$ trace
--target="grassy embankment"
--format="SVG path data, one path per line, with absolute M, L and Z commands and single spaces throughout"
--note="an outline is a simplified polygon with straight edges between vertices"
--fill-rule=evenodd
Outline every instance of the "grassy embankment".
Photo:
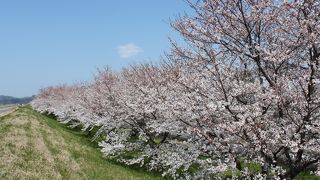
M 10 113 L 11 112 L 7 112 L 0 117 L 0 179 L 93 179 L 101 179 L 105 180 L 112 179 L 119 179 L 123 180 L 130 179 L 164 179 L 158 175 L 148 172 L 142 169 L 128 167 L 111 162 L 103 158 L 102 154 L 98 148 L 97 143 L 91 142 L 87 134 L 80 131 L 70 129 L 53 119 L 33 111 L 30 107 L 21 107 Z M 320 178 L 306 174 L 302 174 L 295 179 L 302 179 L 315 180 Z M 249 169 L 254 172 L 259 171 L 259 166 L 249 165 Z M 232 173 L 228 171 L 221 176 L 225 178 L 230 177 Z
M 21 107 L 13 112 L 4 116 L 0 117 L 0 179 L 91 179 L 119 179 L 123 180 L 128 179 L 163 179 L 155 174 L 147 172 L 141 169 L 134 169 L 113 163 L 104 159 L 96 143 L 91 142 L 89 138 L 83 132 L 72 130 L 59 123 L 55 120 L 40 114 L 27 107 Z

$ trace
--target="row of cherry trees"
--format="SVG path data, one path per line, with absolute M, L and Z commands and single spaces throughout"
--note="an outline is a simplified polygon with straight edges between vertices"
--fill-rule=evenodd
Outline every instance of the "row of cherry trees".
M 119 72 L 114 72 L 108 68 L 100 71 L 92 84 L 43 88 L 32 104 L 35 110 L 54 114 L 63 122 L 89 130 L 99 126 L 98 134 L 107 138 L 100 143 L 103 152 L 109 157 L 114 157 L 127 164 L 139 164 L 174 177 L 211 177 L 232 168 L 240 170 L 244 177 L 268 178 L 272 176 L 284 179 L 292 179 L 304 170 L 319 173 L 320 149 L 320 98 L 319 94 L 320 28 L 320 2 L 308 0 L 286 1 L 268 0 L 264 1 L 250 0 L 206 0 L 188 3 L 194 10 L 193 15 L 181 17 L 171 24 L 187 42 L 181 47 L 172 40 L 172 50 L 167 55 L 165 61 L 156 65 L 148 64 L 130 67 Z M 245 161 L 261 164 L 261 172 L 252 173 L 243 165 Z M 131 156 L 123 156 L 129 152 Z

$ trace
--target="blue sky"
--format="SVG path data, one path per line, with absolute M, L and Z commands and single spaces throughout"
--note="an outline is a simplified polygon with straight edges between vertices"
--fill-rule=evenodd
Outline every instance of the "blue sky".
M 157 61 L 164 52 L 170 48 L 168 37 L 180 38 L 169 25 L 169 19 L 175 19 L 178 15 L 188 11 L 190 7 L 182 0 L 0 0 L 0 95 L 8 95 L 22 97 L 36 94 L 39 88 L 54 85 L 66 83 L 70 84 L 85 81 L 90 81 L 97 69 L 108 65 L 118 70 L 134 62 Z

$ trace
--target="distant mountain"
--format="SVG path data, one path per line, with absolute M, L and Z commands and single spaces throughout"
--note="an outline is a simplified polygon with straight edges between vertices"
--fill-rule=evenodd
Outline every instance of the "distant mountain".
M 8 96 L 6 96 L 0 95 L 0 103 L 1 105 L 12 104 L 26 104 L 33 100 L 34 96 L 29 97 L 19 98 Z

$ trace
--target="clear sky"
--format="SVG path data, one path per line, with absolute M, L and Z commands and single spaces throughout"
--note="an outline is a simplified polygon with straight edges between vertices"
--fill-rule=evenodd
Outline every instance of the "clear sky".
M 39 88 L 54 85 L 66 83 L 70 84 L 85 81 L 90 81 L 97 69 L 108 65 L 115 69 L 119 69 L 134 62 L 149 61 L 157 61 L 164 52 L 170 48 L 168 37 L 179 38 L 169 24 L 169 18 L 174 19 L 179 15 L 189 10 L 188 5 L 182 0 L 0 0 L 0 95 L 8 95 L 22 97 L 36 94 Z

